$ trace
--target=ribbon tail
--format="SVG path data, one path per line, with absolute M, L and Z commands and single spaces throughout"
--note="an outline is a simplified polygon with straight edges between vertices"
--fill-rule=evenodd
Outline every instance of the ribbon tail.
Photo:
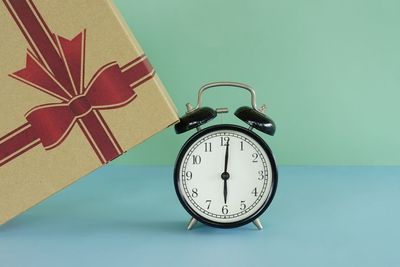
M 41 143 L 39 138 L 34 131 L 32 126 L 28 122 L 20 127 L 14 130 L 8 134 L 0 138 L 0 167 L 15 158 L 37 145 Z
M 3 0 L 4 3 L 29 44 L 35 55 L 40 62 L 48 71 L 52 73 L 58 82 L 71 94 L 74 92 L 72 85 L 67 72 L 66 67 L 59 53 L 59 48 L 56 43 L 54 35 L 50 30 L 33 3 L 32 0 Z

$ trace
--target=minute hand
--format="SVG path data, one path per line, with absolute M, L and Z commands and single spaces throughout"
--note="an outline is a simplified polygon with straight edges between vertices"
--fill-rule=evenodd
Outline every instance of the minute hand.
M 225 154 L 225 159 L 224 172 L 227 173 L 228 162 L 229 156 L 229 139 L 227 142 Z

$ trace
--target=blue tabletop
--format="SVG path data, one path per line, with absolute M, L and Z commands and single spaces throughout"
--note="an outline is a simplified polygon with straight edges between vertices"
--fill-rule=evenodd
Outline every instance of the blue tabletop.
M 261 218 L 265 230 L 259 231 L 251 224 L 235 229 L 217 229 L 198 224 L 191 232 L 185 229 L 189 217 L 179 203 L 173 187 L 171 167 L 131 167 L 107 166 L 91 174 L 15 219 L 0 227 L 0 267 L 24 266 L 57 267 L 68 266 L 259 266 L 363 266 L 400 266 L 400 217 L 399 213 L 400 195 L 400 167 L 281 167 L 277 194 L 271 206 Z

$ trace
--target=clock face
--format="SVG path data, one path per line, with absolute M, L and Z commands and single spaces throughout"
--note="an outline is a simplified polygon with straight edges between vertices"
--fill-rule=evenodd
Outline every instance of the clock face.
M 207 128 L 197 133 L 184 145 L 178 158 L 175 173 L 175 187 L 182 204 L 196 219 L 212 225 L 223 227 L 230 227 L 242 225 L 256 218 L 266 209 L 273 197 L 276 187 L 276 168 L 271 151 L 262 139 L 252 132 L 242 127 L 231 125 L 220 125 Z

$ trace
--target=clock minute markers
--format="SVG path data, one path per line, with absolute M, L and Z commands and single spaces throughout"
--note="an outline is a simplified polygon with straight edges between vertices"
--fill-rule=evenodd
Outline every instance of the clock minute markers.
M 227 181 L 230 177 L 230 175 L 227 171 L 229 155 L 229 139 L 228 139 L 226 144 L 225 157 L 224 167 L 224 171 L 221 175 L 222 180 L 223 179 L 224 183 L 223 194 L 224 198 L 224 202 L 226 205 L 228 192 L 227 185 Z

